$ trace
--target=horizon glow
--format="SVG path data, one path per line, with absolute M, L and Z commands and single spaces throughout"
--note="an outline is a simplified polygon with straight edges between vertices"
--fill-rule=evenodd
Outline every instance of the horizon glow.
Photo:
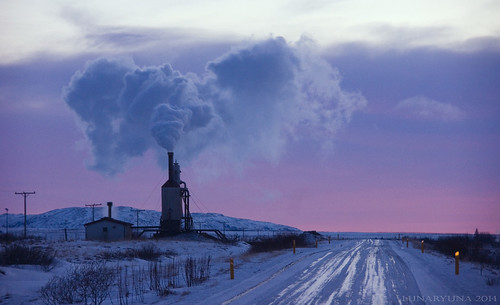
M 125 94 L 119 81 L 113 96 L 119 104 L 127 99 L 165 105 L 167 97 L 153 101 L 167 84 L 159 69 L 167 63 L 190 88 L 186 97 L 174 100 L 185 107 L 178 113 L 191 133 L 174 150 L 183 171 L 182 176 L 201 204 L 193 212 L 217 212 L 228 216 L 276 222 L 306 230 L 330 231 L 467 233 L 475 229 L 500 234 L 500 147 L 500 40 L 499 3 L 494 1 L 333 1 L 258 1 L 246 6 L 239 2 L 216 1 L 217 5 L 199 1 L 130 3 L 112 1 L 69 4 L 48 0 L 36 2 L 20 1 L 0 3 L 0 32 L 0 135 L 2 142 L 0 149 L 0 209 L 8 208 L 10 213 L 22 213 L 22 198 L 13 192 L 36 191 L 28 200 L 28 215 L 55 209 L 107 201 L 143 209 L 159 210 L 159 188 L 166 178 L 164 153 L 147 131 L 151 120 L 168 121 L 171 113 L 166 107 L 155 117 L 152 108 L 146 108 L 139 137 L 142 147 L 129 141 L 137 132 L 132 119 L 120 133 L 123 138 L 101 137 L 101 150 L 129 143 L 127 154 L 96 154 L 96 140 L 91 138 L 83 117 L 88 101 L 97 101 L 95 86 L 106 83 L 110 78 L 97 79 L 88 90 L 77 91 L 74 107 L 69 107 L 63 91 L 70 87 L 72 76 L 82 73 L 99 58 L 116 62 L 129 73 L 135 73 Z M 111 136 L 131 117 L 127 105 L 111 115 Z M 115 170 L 97 172 L 97 161 Z M 196 120 L 186 119 L 194 113 L 201 116 Z M 133 91 L 133 84 L 140 84 L 142 89 Z M 150 81 L 140 81 L 143 75 L 149 75 Z M 94 76 L 109 70 L 96 69 Z M 74 109 L 84 109 L 77 115 Z

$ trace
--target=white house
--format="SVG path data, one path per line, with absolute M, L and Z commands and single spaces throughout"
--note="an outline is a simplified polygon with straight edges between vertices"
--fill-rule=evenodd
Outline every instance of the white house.
M 100 219 L 86 224 L 85 223 L 85 228 L 86 240 L 114 241 L 119 240 L 130 239 L 132 235 L 132 223 L 125 222 L 108 217 L 104 217 Z

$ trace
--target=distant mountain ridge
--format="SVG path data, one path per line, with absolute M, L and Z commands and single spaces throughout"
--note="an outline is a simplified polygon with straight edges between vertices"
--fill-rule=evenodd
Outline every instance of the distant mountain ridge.
M 27 227 L 31 229 L 37 228 L 44 229 L 83 229 L 85 223 L 93 221 L 92 214 L 92 208 L 86 207 L 70 207 L 68 208 L 56 209 L 41 214 L 27 215 Z M 221 230 L 288 231 L 301 231 L 293 227 L 267 222 L 230 217 L 222 214 L 212 213 L 192 213 L 195 229 L 216 229 Z M 135 226 L 137 225 L 137 209 L 132 207 L 124 206 L 116 206 L 112 208 L 112 217 L 119 220 L 131 223 Z M 150 210 L 141 210 L 138 214 L 139 217 L 138 222 L 138 226 L 158 226 L 160 221 L 161 212 Z M 9 229 L 15 229 L 24 227 L 24 214 L 9 214 L 8 219 Z M 95 221 L 107 215 L 108 207 L 95 207 Z M 6 215 L 5 213 L 0 216 L 0 231 L 5 231 Z

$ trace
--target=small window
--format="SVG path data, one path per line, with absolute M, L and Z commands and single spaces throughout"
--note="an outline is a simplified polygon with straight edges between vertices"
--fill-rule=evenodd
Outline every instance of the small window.
M 107 227 L 103 227 L 102 230 L 104 232 L 108 232 L 108 228 Z

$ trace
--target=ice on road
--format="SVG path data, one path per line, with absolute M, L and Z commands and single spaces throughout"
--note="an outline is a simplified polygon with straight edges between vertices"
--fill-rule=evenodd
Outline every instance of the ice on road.
M 436 304 L 431 299 L 423 297 L 427 294 L 435 295 L 440 293 L 440 289 L 450 295 L 472 295 L 475 291 L 465 291 L 457 284 L 458 290 L 450 290 L 450 283 L 441 283 L 429 289 L 425 284 L 419 285 L 418 280 L 440 282 L 446 281 L 446 275 L 440 274 L 438 269 L 436 274 L 432 274 L 432 270 L 427 270 L 431 275 L 424 279 L 421 275 L 414 276 L 415 266 L 420 268 L 418 264 L 430 263 L 429 269 L 437 262 L 432 261 L 438 259 L 442 265 L 447 264 L 446 258 L 428 254 L 417 254 L 416 249 L 407 249 L 395 240 L 369 240 L 345 241 L 340 245 L 321 248 L 296 257 L 284 263 L 284 267 L 266 275 L 260 282 L 251 279 L 247 279 L 251 284 L 244 288 L 246 281 L 236 284 L 232 292 L 226 291 L 205 300 L 204 304 L 270 304 L 274 305 L 295 304 L 305 305 L 312 304 L 371 304 L 375 305 L 396 304 Z M 424 287 L 426 291 L 421 291 L 420 287 Z M 450 272 L 449 278 L 454 279 Z

